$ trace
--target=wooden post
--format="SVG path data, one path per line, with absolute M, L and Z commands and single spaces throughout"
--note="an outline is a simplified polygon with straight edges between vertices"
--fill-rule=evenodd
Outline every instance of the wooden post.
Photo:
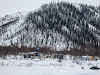
M 90 56 L 90 60 L 94 60 L 94 56 Z

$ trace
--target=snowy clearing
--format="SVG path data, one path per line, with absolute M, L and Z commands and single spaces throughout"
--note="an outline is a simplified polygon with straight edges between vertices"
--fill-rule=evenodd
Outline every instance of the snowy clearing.
M 100 60 L 96 61 L 85 61 L 75 60 L 65 59 L 61 62 L 58 62 L 58 59 L 49 58 L 43 59 L 39 60 L 41 59 L 25 59 L 21 58 L 17 59 L 13 58 L 3 59 L 0 58 L 0 75 L 23 75 L 21 74 L 26 75 L 98 75 L 100 74 L 100 70 L 90 70 L 89 68 L 92 66 L 96 66 L 96 65 L 100 67 Z

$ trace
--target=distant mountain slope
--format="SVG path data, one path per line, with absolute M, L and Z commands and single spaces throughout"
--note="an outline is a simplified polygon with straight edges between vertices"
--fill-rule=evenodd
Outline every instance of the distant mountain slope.
M 4 18 L 1 18 L 0 23 L 0 37 L 1 41 L 0 44 L 3 45 L 14 45 L 21 46 L 21 45 L 29 47 L 45 47 L 43 46 L 49 47 L 56 48 L 60 50 L 66 48 L 78 48 L 81 46 L 88 47 L 92 47 L 96 48 L 100 46 L 100 9 L 97 7 L 90 6 L 79 4 L 71 4 L 63 2 L 58 2 L 60 3 L 54 3 L 46 4 L 42 6 L 38 10 L 31 12 L 30 11 L 28 15 L 24 16 L 26 15 L 23 16 L 27 18 L 25 18 L 21 15 L 15 17 L 11 17 L 9 22 L 8 18 L 6 22 L 6 20 L 1 20 Z M 13 18 L 15 19 L 12 19 Z
M 16 36 L 15 37 L 16 33 L 19 33 L 17 32 L 21 31 L 21 26 L 24 21 L 24 16 L 20 13 L 22 12 L 18 12 L 12 15 L 5 15 L 4 17 L 0 18 L 0 45 L 11 45 L 11 42 L 15 42 L 16 40 L 13 39 L 16 37 Z M 18 37 L 18 34 L 17 36 Z M 18 38 L 16 38 L 16 39 L 17 39 Z

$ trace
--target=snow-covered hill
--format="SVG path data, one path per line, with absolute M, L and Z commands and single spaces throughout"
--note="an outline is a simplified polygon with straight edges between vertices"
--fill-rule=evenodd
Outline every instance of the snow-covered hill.
M 64 2 L 60 2 L 58 3 L 54 3 L 46 4 L 42 6 L 37 10 L 32 12 L 29 12 L 28 15 L 23 15 L 23 13 L 18 13 L 11 15 L 7 15 L 1 18 L 0 19 L 0 45 L 4 45 L 2 46 L 9 45 L 23 46 L 32 47 L 44 47 L 44 46 L 56 48 L 62 50 L 60 49 L 69 48 L 78 48 L 81 46 L 91 47 L 95 48 L 100 47 L 100 9 L 99 7 L 89 6 L 81 4 L 72 4 Z
M 5 15 L 5 16 L 0 18 L 0 37 L 1 35 L 0 40 L 0 45 L 6 46 L 7 45 L 11 45 L 11 43 L 16 43 L 17 40 L 19 36 L 17 33 L 21 31 L 22 27 L 21 26 L 24 21 L 24 15 L 20 12 L 16 12 L 18 13 L 15 13 L 11 15 Z

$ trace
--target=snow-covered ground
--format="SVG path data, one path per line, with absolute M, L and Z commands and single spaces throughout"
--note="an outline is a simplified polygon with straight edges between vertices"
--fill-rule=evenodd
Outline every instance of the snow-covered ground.
M 90 61 L 74 60 L 65 59 L 61 62 L 58 62 L 58 59 L 49 58 L 43 59 L 39 60 L 41 59 L 23 59 L 22 57 L 18 56 L 17 59 L 12 57 L 5 59 L 0 58 L 0 75 L 100 75 L 100 70 L 90 70 L 89 68 L 94 65 L 95 66 L 96 66 L 100 67 L 100 60 L 96 61 Z

